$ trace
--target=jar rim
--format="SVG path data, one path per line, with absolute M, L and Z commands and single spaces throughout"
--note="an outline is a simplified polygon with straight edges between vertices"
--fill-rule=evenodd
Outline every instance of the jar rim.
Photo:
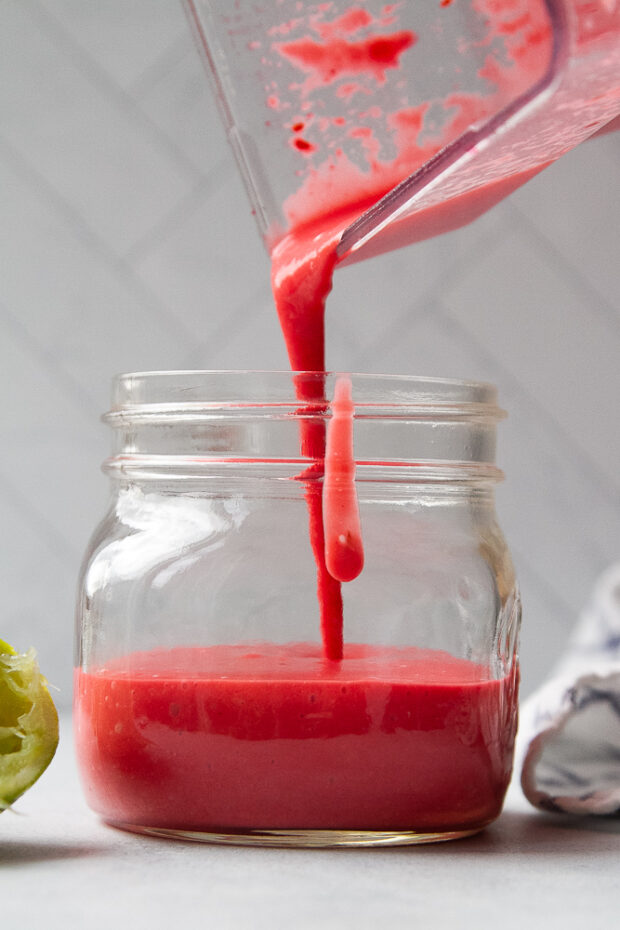
M 105 470 L 137 476 L 202 474 L 207 470 L 278 473 L 295 480 L 322 459 L 324 438 L 333 412 L 332 401 L 338 377 L 350 378 L 353 405 L 354 452 L 360 481 L 369 468 L 375 477 L 389 473 L 391 480 L 424 481 L 456 482 L 483 482 L 502 478 L 495 464 L 496 422 L 506 414 L 496 405 L 497 389 L 489 383 L 413 376 L 276 371 L 188 371 L 140 372 L 119 375 L 114 381 L 112 409 L 102 418 L 113 430 L 113 457 L 106 462 Z
M 337 378 L 344 377 L 350 378 L 356 414 L 378 415 L 380 411 L 387 411 L 396 416 L 447 417 L 481 417 L 490 421 L 502 419 L 506 414 L 497 404 L 497 388 L 489 382 L 413 375 L 325 372 L 304 372 L 284 370 L 208 370 L 191 369 L 128 372 L 117 375 L 112 381 L 112 407 L 103 419 L 112 423 L 117 419 L 144 415 L 168 417 L 219 409 L 256 408 L 266 412 L 272 408 L 295 407 L 310 398 L 319 405 L 329 403 Z

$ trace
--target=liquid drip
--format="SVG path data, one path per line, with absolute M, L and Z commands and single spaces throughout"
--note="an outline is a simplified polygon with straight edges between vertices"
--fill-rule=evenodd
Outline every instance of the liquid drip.
M 323 515 L 325 538 L 325 560 L 327 569 L 332 576 L 342 582 L 350 582 L 361 573 L 364 561 L 363 545 L 355 480 L 355 463 L 353 451 L 353 420 L 354 410 L 350 378 L 340 377 L 336 382 L 333 401 L 331 405 L 332 415 L 328 425 L 323 490 Z

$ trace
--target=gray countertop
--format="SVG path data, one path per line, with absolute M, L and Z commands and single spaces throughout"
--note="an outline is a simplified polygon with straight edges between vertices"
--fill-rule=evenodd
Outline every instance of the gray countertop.
M 503 816 L 482 834 L 466 840 L 432 846 L 367 850 L 297 850 L 221 847 L 145 838 L 117 831 L 100 823 L 83 801 L 74 760 L 69 717 L 62 720 L 60 746 L 53 764 L 15 809 L 0 816 L 0 927 L 4 930 L 87 928 L 129 927 L 134 930 L 197 925 L 212 928 L 369 928 L 373 927 L 498 928 L 614 928 L 620 908 L 619 840 L 620 819 L 578 820 L 535 812 L 512 785 Z

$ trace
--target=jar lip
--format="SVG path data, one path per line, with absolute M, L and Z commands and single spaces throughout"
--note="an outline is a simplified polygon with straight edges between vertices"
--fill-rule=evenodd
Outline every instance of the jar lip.
M 475 416 L 497 421 L 506 415 L 497 405 L 497 389 L 492 383 L 480 381 L 409 375 L 321 372 L 294 372 L 282 370 L 162 370 L 121 373 L 112 381 L 112 409 L 103 419 L 110 421 L 129 416 L 152 415 L 166 416 L 193 415 L 208 411 L 241 408 L 257 408 L 264 412 L 272 408 L 299 407 L 301 397 L 312 397 L 318 408 L 329 403 L 337 378 L 345 376 L 351 379 L 356 415 L 365 413 L 402 416 L 407 412 L 424 417 L 439 415 Z

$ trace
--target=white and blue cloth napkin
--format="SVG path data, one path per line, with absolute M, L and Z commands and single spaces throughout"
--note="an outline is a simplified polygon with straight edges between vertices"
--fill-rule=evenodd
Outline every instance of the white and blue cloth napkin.
M 566 653 L 549 681 L 525 702 L 521 709 L 517 763 L 521 770 L 521 786 L 531 804 L 543 809 L 578 814 L 609 815 L 620 814 L 620 564 L 608 570 L 598 581 L 590 603 L 581 617 Z

